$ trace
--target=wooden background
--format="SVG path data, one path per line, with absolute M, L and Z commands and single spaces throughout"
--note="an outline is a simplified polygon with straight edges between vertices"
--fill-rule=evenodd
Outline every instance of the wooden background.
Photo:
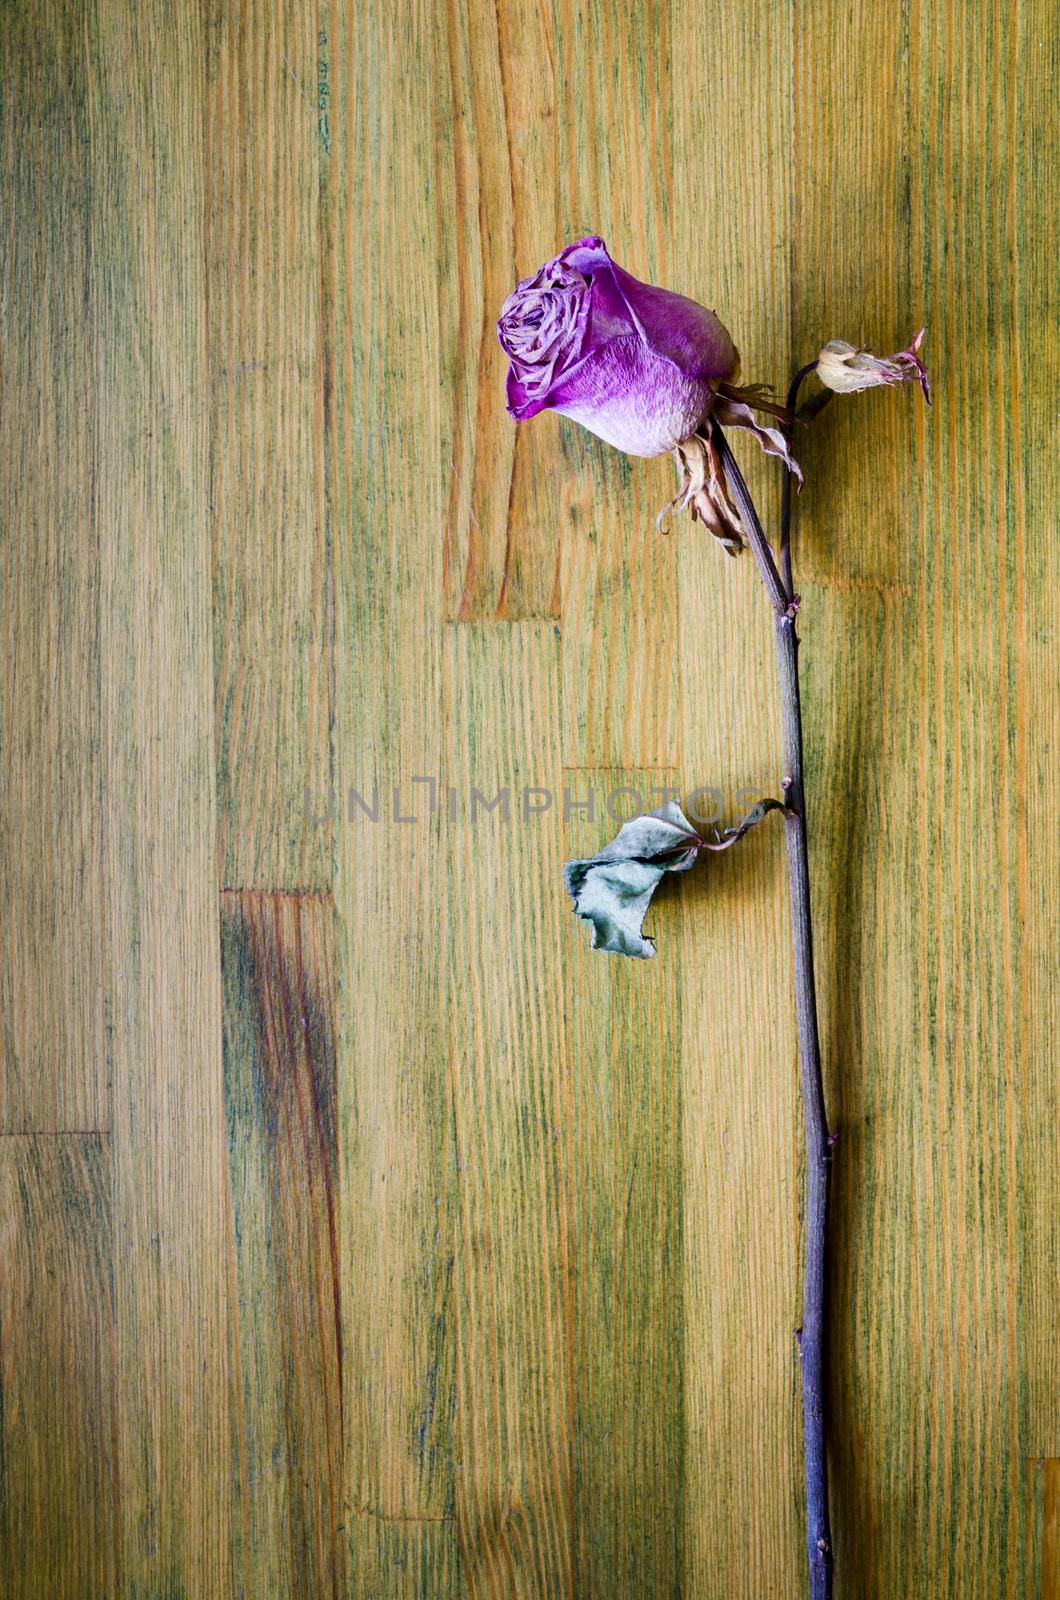
M 1046 0 L 836 0 L 497 0 L 2 0 L 2 624 L 1 1571 L 8 1600 L 788 1598 L 802 1591 L 795 1325 L 799 1306 L 799 1135 L 781 830 L 767 827 L 653 907 L 654 963 L 594 958 L 561 893 L 560 862 L 608 836 L 602 798 L 618 784 L 719 788 L 727 815 L 779 778 L 769 617 L 753 571 L 687 524 L 662 541 L 652 515 L 673 488 L 670 462 L 633 463 L 549 415 L 517 432 L 503 413 L 494 320 L 504 293 L 564 241 L 598 230 L 629 269 L 717 306 L 743 352 L 745 380 L 781 383 L 831 335 L 891 351 L 925 321 L 937 400 L 928 413 L 910 389 L 837 402 L 800 446 L 808 483 L 798 508 L 811 814 L 829 1103 L 838 1125 L 834 1318 L 834 1504 L 840 1597 L 1060 1596 L 1060 1398 L 1057 1044 L 1058 861 L 1055 12 Z M 564 789 L 599 809 L 521 817 L 522 786 Z M 513 791 L 513 814 L 467 812 L 470 786 Z M 742 451 L 772 517 L 778 470 Z M 422 776 L 457 794 L 431 816 Z M 379 821 L 345 801 L 381 789 Z

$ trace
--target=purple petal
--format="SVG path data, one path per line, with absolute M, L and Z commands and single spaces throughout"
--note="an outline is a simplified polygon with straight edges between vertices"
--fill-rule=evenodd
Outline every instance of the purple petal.
M 524 386 L 516 376 L 513 366 L 509 366 L 506 381 L 506 408 L 509 414 L 518 421 L 528 420 L 550 405 L 549 397 L 533 398 L 527 396 Z
M 710 405 L 713 391 L 708 381 L 681 373 L 669 358 L 656 354 L 634 334 L 602 344 L 554 384 L 547 400 L 551 408 L 577 422 L 618 449 L 635 456 L 649 457 L 663 454 L 693 433 Z
M 637 319 L 643 338 L 657 352 L 668 357 L 686 375 L 716 380 L 730 377 L 737 365 L 738 356 L 728 332 L 713 312 L 686 297 L 637 281 L 616 264 L 613 274 L 632 314 Z
M 727 331 L 714 313 L 687 297 L 638 281 L 611 259 L 603 240 L 593 235 L 562 251 L 560 259 L 593 279 L 593 324 L 586 349 L 597 343 L 597 309 L 615 323 L 627 322 L 654 351 L 669 358 L 687 376 L 716 379 L 730 377 L 737 363 L 737 352 Z

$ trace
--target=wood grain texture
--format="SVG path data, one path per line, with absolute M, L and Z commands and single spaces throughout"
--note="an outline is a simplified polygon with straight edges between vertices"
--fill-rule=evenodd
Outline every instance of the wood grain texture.
M 456 1448 L 461 1465 L 454 1490 L 462 1566 L 469 1595 L 477 1597 L 573 1597 L 572 1365 L 569 1167 L 570 1108 L 561 989 L 561 907 L 552 865 L 563 856 L 559 802 L 526 816 L 521 800 L 527 788 L 556 792 L 559 781 L 559 638 L 551 622 L 475 624 L 448 630 L 445 657 L 446 766 L 460 800 L 467 797 L 447 840 L 450 866 L 448 954 L 449 1080 L 459 1177 L 459 1222 L 454 1267 L 457 1338 Z M 493 892 L 468 894 L 484 860 L 488 861 Z M 488 815 L 471 799 L 476 788 L 502 803 Z
M 447 462 L 444 576 L 447 616 L 458 621 L 550 616 L 557 611 L 559 536 L 546 440 L 496 420 L 504 392 L 505 360 L 496 337 L 497 309 L 518 278 L 530 274 L 551 252 L 557 224 L 557 98 L 554 21 L 549 6 L 501 0 L 491 9 L 465 0 L 450 0 L 437 8 L 432 39 L 429 8 L 417 20 L 425 48 L 435 55 L 429 80 L 439 115 L 435 160 L 439 202 L 436 213 L 443 420 L 442 460 Z
M 727 822 L 781 778 L 769 618 L 754 571 L 688 524 L 659 539 L 653 514 L 673 491 L 670 462 L 629 462 L 560 418 L 507 419 L 494 321 L 504 294 L 564 241 L 599 231 L 628 268 L 716 306 L 740 346 L 744 381 L 781 383 L 833 335 L 890 351 L 926 321 L 935 407 L 904 390 L 837 401 L 797 441 L 808 482 L 797 507 L 809 800 L 826 1081 L 837 1146 L 831 1394 L 838 1593 L 873 1600 L 1046 1600 L 1060 1593 L 1060 1259 L 1057 950 L 1058 677 L 1056 19 L 1044 0 L 999 4 L 521 0 L 268 0 L 252 5 L 7 0 L 0 10 L 4 224 L 0 237 L 3 896 L 0 1105 L 0 1570 L 5 1594 L 140 1600 L 620 1600 L 797 1595 L 803 1580 L 798 1381 L 801 1156 L 783 841 L 771 824 L 658 896 L 654 963 L 595 957 L 561 890 L 561 861 L 611 834 L 605 798 L 619 787 L 705 788 Z M 778 469 L 736 443 L 770 524 Z
M 567 1020 L 572 1318 L 574 1593 L 630 1600 L 675 1596 L 683 1587 L 685 1405 L 683 1387 L 685 1363 L 682 1119 L 680 909 L 676 896 L 662 891 L 653 903 L 648 926 L 664 958 L 646 962 L 599 959 L 580 937 L 564 966 L 564 1014 Z M 611 768 L 564 772 L 564 783 L 574 804 L 592 799 L 593 813 L 571 807 L 565 820 L 564 855 L 572 858 L 596 851 L 603 828 L 661 802 L 678 784 L 673 771 Z
M 912 620 L 910 601 L 887 588 L 819 592 L 804 626 L 804 685 L 809 714 L 806 760 L 829 780 L 817 787 L 813 812 L 813 866 L 826 861 L 842 891 L 820 904 L 816 932 L 822 1038 L 833 1121 L 842 1134 L 834 1155 L 832 1340 L 841 1357 L 833 1370 L 835 1523 L 853 1582 L 871 1594 L 902 1586 L 916 1593 L 929 1566 L 922 1549 L 899 1534 L 891 1519 L 908 1526 L 916 1516 L 916 1485 L 924 1482 L 926 1441 L 909 1415 L 908 1395 L 929 1385 L 939 1357 L 922 1283 L 923 1262 L 898 1242 L 930 1228 L 939 1202 L 927 1120 L 915 1101 L 920 1016 L 894 1008 L 896 994 L 916 995 L 922 980 L 919 946 L 908 937 L 909 907 L 917 897 L 917 851 L 909 819 L 918 813 L 918 776 L 899 753 L 917 734 L 916 710 L 903 693 L 901 670 Z M 876 640 L 876 650 L 850 658 L 841 642 L 854 634 Z
M 331 881 L 330 836 L 311 819 L 327 809 L 332 783 L 329 730 L 332 698 L 333 597 L 325 486 L 326 347 L 322 336 L 321 193 L 323 150 L 318 124 L 319 6 L 311 0 L 254 9 L 209 4 L 204 11 L 207 72 L 205 139 L 207 368 L 210 398 L 210 508 L 214 532 L 214 617 L 220 871 L 223 886 L 326 891 Z
M 345 1537 L 342 1531 L 343 1413 L 337 1174 L 334 908 L 329 896 L 278 896 L 247 891 L 221 897 L 225 1088 L 238 1296 L 237 1374 L 238 1482 L 236 1589 L 238 1594 L 335 1598 L 345 1593 Z
M 1044 399 L 1060 379 L 1060 287 L 1053 264 L 1060 245 L 1060 211 L 1039 196 L 1040 173 L 1054 167 L 1060 139 L 1046 84 L 1060 61 L 1060 33 L 1048 7 L 1034 6 L 1023 11 L 1015 44 L 1016 104 L 1009 100 L 1008 144 L 1012 164 L 1006 198 L 1017 273 L 1009 285 L 1009 348 L 1013 362 L 1012 464 L 1008 473 L 1005 530 L 1011 545 L 1008 592 L 1018 620 L 1007 657 L 1004 690 L 1010 737 L 1002 746 L 1017 825 L 1005 866 L 1013 881 L 1008 940 L 1015 973 L 1005 990 L 1018 1040 L 1019 1082 L 1018 1300 L 1022 1447 L 1031 1458 L 1051 1460 L 1054 1517 L 1052 1585 L 1060 1589 L 1060 1497 L 1057 1492 L 1060 1451 L 1060 1345 L 1056 1335 L 1060 1285 L 1060 1212 L 1054 1176 L 1060 1168 L 1060 1099 L 1056 1073 L 1048 1070 L 1060 1027 L 1060 905 L 1051 843 L 1060 795 L 1060 762 L 1056 732 L 1060 687 L 1060 542 L 1056 538 L 1060 480 L 1056 451 L 1056 419 Z
M 82 39 L 72 29 L 67 5 L 7 6 L 0 29 L 0 157 L 3 173 L 3 224 L 0 230 L 0 345 L 5 421 L 0 433 L 2 629 L 0 647 L 5 665 L 0 700 L 0 902 L 18 913 L 3 917 L 0 935 L 0 1010 L 3 1056 L 0 1071 L 0 1127 L 5 1131 L 82 1130 L 105 1126 L 107 1089 L 103 994 L 101 759 L 98 632 L 99 558 L 88 490 L 94 447 L 94 404 L 87 376 L 93 358 L 88 274 L 91 165 L 87 140 L 86 69 Z
M 106 1009 L 113 1191 L 115 1334 L 122 1587 L 138 1600 L 205 1600 L 230 1592 L 232 1511 L 229 1265 L 231 1246 L 221 1051 L 221 984 L 217 892 L 205 333 L 203 131 L 204 41 L 197 12 L 155 2 L 127 10 L 102 0 L 84 18 L 93 199 L 90 215 L 93 360 L 86 387 L 96 398 L 96 449 L 86 494 L 100 551 L 99 649 L 105 829 Z
M 1034 1458 L 1027 1465 L 1028 1528 L 1026 1540 L 1027 1558 L 1025 1576 L 1025 1593 L 1035 1600 L 1055 1600 L 1060 1593 L 1060 1461 L 1055 1458 Z
M 875 1288 L 865 1339 L 840 1346 L 855 1352 L 878 1335 L 882 1354 L 859 1383 L 848 1356 L 838 1438 L 848 1415 L 850 1456 L 877 1462 L 886 1498 L 860 1503 L 839 1499 L 837 1539 L 864 1594 L 930 1594 L 958 1587 L 969 1596 L 1016 1595 L 1020 1583 L 1025 1442 L 1021 1437 L 1019 1322 L 1019 1026 L 1012 985 L 1019 983 L 1019 840 L 1026 782 L 1021 713 L 1011 694 L 1025 620 L 1017 570 L 1024 557 L 1025 533 L 1014 516 L 1013 466 L 1022 447 L 1006 386 L 981 389 L 982 352 L 1009 350 L 1014 337 L 1012 147 L 1020 83 L 1009 22 L 991 10 L 917 8 L 901 26 L 867 7 L 856 11 L 825 56 L 812 7 L 795 37 L 797 81 L 814 86 L 822 110 L 797 167 L 799 294 L 827 275 L 828 294 L 798 319 L 812 343 L 856 316 L 852 340 L 900 348 L 907 324 L 929 323 L 941 374 L 932 414 L 906 415 L 907 461 L 895 486 L 907 511 L 903 540 L 890 535 L 878 575 L 910 586 L 889 685 L 897 691 L 892 728 L 904 717 L 907 731 L 880 766 L 886 800 L 918 818 L 920 838 L 913 874 L 882 882 L 882 918 L 917 951 L 900 987 L 909 1009 L 886 1008 L 884 1027 L 863 1030 L 860 1070 L 844 1076 L 844 1096 L 887 1089 L 886 1124 L 877 1112 L 873 1155 L 848 1149 L 838 1171 L 842 1215 L 869 1204 L 875 1152 L 906 1146 L 905 1163 L 887 1180 L 889 1220 L 908 1244 L 884 1294 Z M 931 1406 L 921 1418 L 899 1399 L 909 1388 L 901 1331 L 912 1313 L 921 1360 L 931 1354 Z M 896 91 L 886 122 L 851 94 L 850 69 L 870 56 Z M 885 530 L 852 518 L 825 559 L 834 573 L 838 554 L 855 545 L 849 576 L 862 578 Z M 887 447 L 869 412 L 852 462 L 851 495 L 879 469 L 865 449 Z M 840 219 L 864 234 L 866 247 L 841 276 L 828 233 Z M 833 126 L 875 153 L 862 170 L 840 161 Z M 894 1396 L 855 1421 L 860 1393 L 894 1382 Z M 825 416 L 816 449 L 844 451 L 844 436 Z M 822 181 L 841 202 L 815 224 Z M 880 1510 L 905 1493 L 908 1513 L 883 1520 Z M 883 964 L 877 957 L 859 986 L 866 997 Z M 846 1231 L 852 1273 L 859 1245 L 857 1226 Z M 840 1302 L 867 1296 L 839 1277 Z M 957 1484 L 974 1460 L 975 1490 Z M 915 794 L 901 790 L 909 772 L 918 773 Z M 827 61 L 830 93 L 819 88 Z
M 685 939 L 697 958 L 686 961 L 682 1006 L 685 1287 L 685 1592 L 695 1600 L 796 1592 L 803 1568 L 799 1410 L 794 1338 L 801 1303 L 798 1224 L 798 1107 L 786 885 L 781 837 L 768 825 L 750 838 L 736 859 L 711 860 L 683 900 Z M 676 190 L 689 198 L 674 214 L 675 241 L 699 298 L 719 307 L 741 353 L 743 382 L 783 382 L 791 367 L 790 162 L 777 157 L 791 142 L 791 8 L 777 0 L 758 0 L 749 7 L 680 5 L 673 16 L 675 60 L 717 62 L 712 93 L 679 98 L 675 108 Z M 708 538 L 680 529 L 679 628 L 683 785 L 716 789 L 725 821 L 743 813 L 737 792 L 778 793 L 780 737 L 770 619 L 751 563 L 726 559 Z M 735 446 L 759 505 L 771 511 L 778 490 L 776 468 L 738 434 Z
M 564 762 L 571 767 L 667 766 L 680 760 L 679 675 L 673 640 L 679 593 L 676 544 L 657 535 L 654 517 L 674 492 L 671 462 L 633 462 L 565 419 L 545 414 L 542 428 L 556 488 L 561 542 Z M 671 245 L 676 198 L 658 176 L 673 169 L 672 124 L 668 110 L 681 70 L 673 51 L 669 7 L 565 2 L 557 7 L 556 66 L 563 93 L 558 112 L 559 236 L 568 240 L 599 232 L 632 274 L 697 296 L 708 291 L 676 264 Z
M 118 1549 L 117 1402 L 114 1362 L 113 1250 L 109 1147 L 105 1135 L 16 1136 L 0 1139 L 0 1416 L 0 1584 L 9 1600 L 65 1600 L 119 1592 Z
M 439 807 L 419 777 L 443 784 L 442 666 L 445 482 L 437 447 L 449 393 L 441 378 L 438 274 L 418 270 L 437 237 L 433 123 L 424 117 L 443 60 L 440 9 L 418 4 L 401 16 L 376 0 L 359 10 L 331 8 L 327 27 L 333 137 L 327 188 L 330 244 L 325 275 L 334 379 L 330 442 L 336 554 L 336 769 L 342 805 L 333 827 L 339 928 L 339 1106 L 346 1415 L 346 1516 L 352 1594 L 418 1597 L 466 1594 L 457 1545 L 454 1430 L 457 1355 L 453 1287 L 457 1192 L 445 1014 L 447 870 Z

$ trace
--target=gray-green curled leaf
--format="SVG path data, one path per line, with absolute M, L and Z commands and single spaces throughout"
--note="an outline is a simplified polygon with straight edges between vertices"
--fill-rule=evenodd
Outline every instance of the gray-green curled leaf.
M 571 861 L 565 864 L 564 879 L 577 915 L 592 926 L 592 949 L 644 959 L 655 955 L 654 942 L 641 934 L 642 924 L 654 892 L 665 873 L 687 871 L 695 862 L 704 842 L 676 803 L 670 800 L 661 808 L 624 824 L 614 839 L 604 849 L 588 859 Z

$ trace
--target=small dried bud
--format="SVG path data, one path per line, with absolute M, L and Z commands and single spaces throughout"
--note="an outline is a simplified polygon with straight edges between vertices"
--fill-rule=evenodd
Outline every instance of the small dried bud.
M 922 328 L 907 349 L 885 358 L 880 358 L 840 340 L 830 341 L 820 353 L 816 370 L 819 380 L 828 388 L 839 393 L 848 393 L 882 385 L 893 385 L 909 380 L 918 380 L 927 403 L 931 401 L 928 374 L 919 353 L 926 330 Z

